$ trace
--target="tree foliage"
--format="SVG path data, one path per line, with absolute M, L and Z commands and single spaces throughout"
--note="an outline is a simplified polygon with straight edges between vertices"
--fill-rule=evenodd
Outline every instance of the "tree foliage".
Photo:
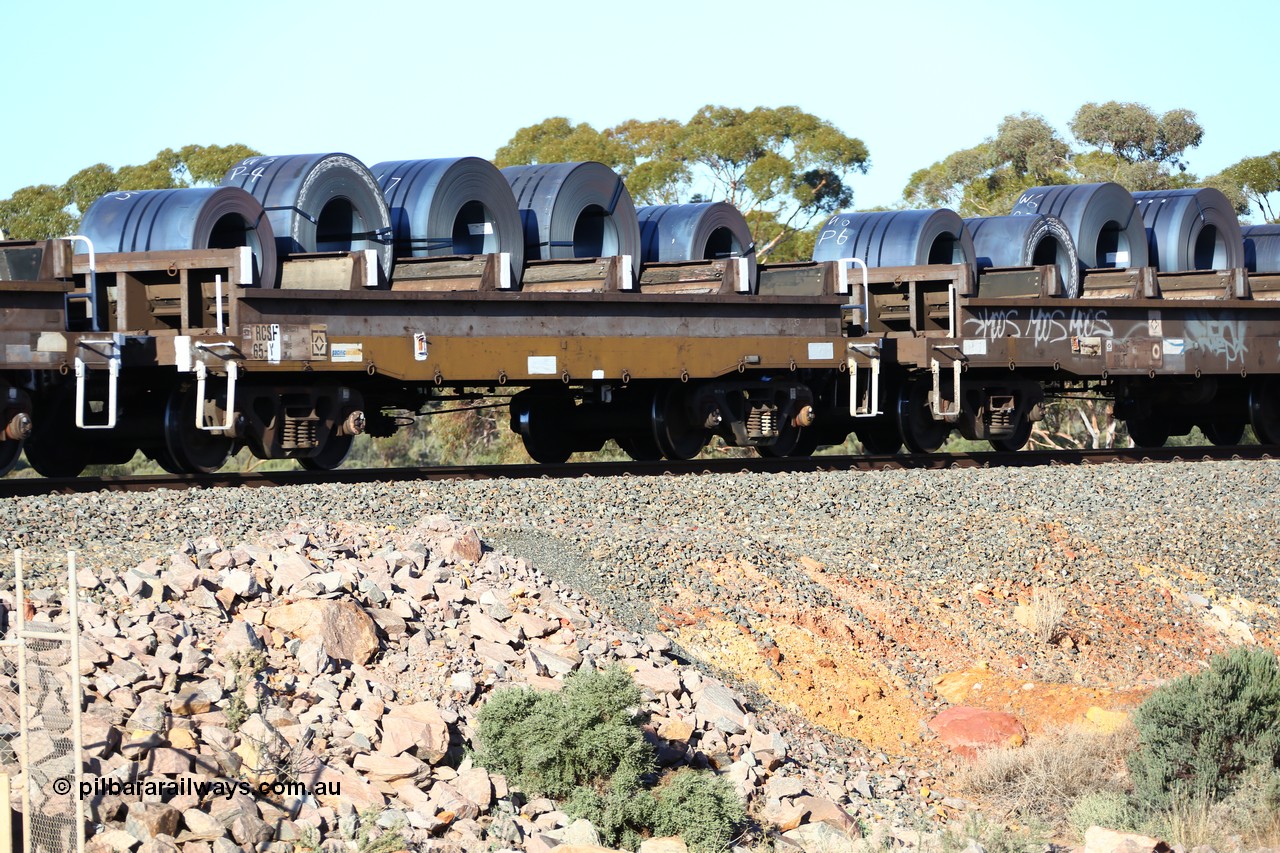
M 1280 222 L 1280 150 L 1266 155 L 1246 158 L 1226 168 L 1211 180 L 1237 202 L 1237 210 L 1242 213 L 1257 213 L 1269 223 Z
M 521 129 L 495 155 L 498 166 L 597 159 L 618 170 L 639 205 L 724 200 L 736 205 L 750 220 L 759 258 L 789 259 L 804 242 L 795 238 L 823 217 L 853 204 L 850 176 L 867 171 L 870 155 L 861 140 L 847 135 L 828 122 L 794 107 L 745 109 L 708 105 L 684 123 L 669 119 L 631 120 L 602 131 L 558 117 Z
M 956 152 L 929 167 L 914 173 L 904 191 L 904 198 L 913 207 L 953 207 L 963 216 L 985 216 L 1006 214 L 1024 190 L 1037 186 L 1068 181 L 1070 147 L 1041 116 L 1027 113 L 1005 117 L 995 135 L 976 146 Z
M 122 190 L 164 189 L 216 184 L 231 165 L 258 152 L 240 143 L 226 146 L 187 145 L 178 150 L 163 149 L 149 162 L 139 165 L 127 165 L 115 170 L 103 162 L 79 170 L 60 186 L 46 185 L 23 187 L 7 199 L 0 200 L 0 227 L 10 238 L 32 240 L 63 236 L 74 233 L 83 214 L 95 200 L 105 194 Z
M 1186 151 L 1200 144 L 1204 132 L 1193 111 L 1177 109 L 1158 115 L 1141 104 L 1112 102 L 1084 104 L 1075 114 L 1069 126 L 1078 148 L 1074 149 L 1042 116 L 1026 113 L 1005 117 L 994 136 L 973 147 L 956 152 L 913 174 L 904 190 L 904 200 L 913 207 L 953 207 L 964 216 L 1007 215 L 1023 190 L 1041 185 L 1114 181 L 1132 191 L 1164 189 L 1196 185 L 1196 176 L 1187 173 Z

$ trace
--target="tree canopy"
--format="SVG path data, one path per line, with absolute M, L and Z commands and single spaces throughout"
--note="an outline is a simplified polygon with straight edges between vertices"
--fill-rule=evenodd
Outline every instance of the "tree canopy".
M 903 193 L 906 203 L 915 207 L 951 206 L 966 217 L 1007 214 L 1023 190 L 1039 185 L 1115 181 L 1131 191 L 1164 189 L 1196 185 L 1197 179 L 1187 172 L 1186 151 L 1199 145 L 1205 132 L 1192 111 L 1178 108 L 1158 115 L 1142 104 L 1113 102 L 1083 104 L 1070 122 L 1070 130 L 1079 148 L 1074 148 L 1040 116 L 1028 113 L 1005 117 L 994 136 L 971 148 L 961 150 L 912 175 Z
M 187 145 L 178 150 L 163 149 L 150 161 L 141 165 L 129 165 L 116 169 L 102 162 L 80 170 L 61 185 L 28 186 L 15 191 L 11 197 L 0 200 L 0 229 L 11 239 L 33 240 L 64 236 L 74 233 L 83 214 L 95 200 L 105 194 L 122 190 L 163 189 L 218 184 L 227 169 L 240 160 L 259 153 L 246 146 L 235 144 L 226 146 Z
M 1223 190 L 1236 202 L 1238 211 L 1245 214 L 1257 212 L 1267 223 L 1280 223 L 1280 150 L 1266 155 L 1246 158 L 1227 168 L 1211 179 L 1212 184 Z
M 597 159 L 618 170 L 638 204 L 660 204 L 693 201 L 728 201 L 743 211 L 752 227 L 758 257 L 763 259 L 803 240 L 800 233 L 827 215 L 852 205 L 853 193 L 847 179 L 869 168 L 869 154 L 863 142 L 840 131 L 833 124 L 794 107 L 745 109 L 708 105 L 684 123 L 670 119 L 632 120 L 601 131 L 558 116 L 519 130 L 497 153 L 494 161 L 501 166 Z

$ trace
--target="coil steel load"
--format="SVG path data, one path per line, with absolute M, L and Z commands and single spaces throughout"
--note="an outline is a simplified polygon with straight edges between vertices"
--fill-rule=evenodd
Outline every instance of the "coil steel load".
M 1076 246 L 1066 225 L 1054 216 L 1036 215 L 981 217 L 964 219 L 965 224 L 973 240 L 978 271 L 991 267 L 1014 267 L 1052 265 L 1056 267 L 1062 286 L 1062 296 L 1075 299 L 1079 294 L 1080 273 Z
M 974 268 L 976 260 L 972 238 L 960 217 L 948 209 L 885 212 L 837 213 L 820 228 L 812 258 L 817 262 L 856 257 L 861 259 L 870 267 L 881 267 L 935 264 L 966 264 Z
M 515 196 L 523 220 L 526 259 L 556 260 L 627 255 L 631 258 L 633 281 L 638 281 L 640 270 L 640 233 L 634 205 L 620 177 L 607 166 L 596 162 L 576 162 L 507 167 L 501 171 Z
M 474 157 L 389 161 L 375 164 L 372 168 L 390 208 L 396 257 L 428 257 L 448 255 L 472 255 L 504 252 L 510 254 L 512 287 L 518 287 L 524 262 L 524 237 L 520 214 L 510 187 L 500 170 L 487 160 Z
M 1024 191 L 1012 211 L 1013 215 L 1045 214 L 1055 216 L 1067 226 L 1075 243 L 1081 269 L 1144 267 L 1148 265 L 1147 234 L 1132 195 L 1115 182 L 1063 186 L 1043 186 Z
M 96 252 L 133 252 L 250 247 L 254 261 L 253 280 L 258 287 L 271 288 L 277 284 L 277 248 L 273 229 L 259 200 L 243 190 L 232 187 L 216 187 L 114 192 L 103 196 L 93 203 L 82 219 L 80 232 L 91 240 Z
M 1243 244 L 1243 265 L 1251 272 L 1262 274 L 1269 273 L 1280 273 L 1280 225 L 1271 224 L 1245 227 L 1242 232 Z
M 253 194 L 263 205 L 276 236 L 277 252 L 280 257 L 298 253 L 375 250 L 384 273 L 389 277 L 394 264 L 389 209 L 375 177 L 361 162 L 346 154 L 330 153 L 247 158 L 229 169 L 223 178 L 222 185 L 239 187 Z
M 1236 268 L 1243 265 L 1243 239 L 1236 214 L 1230 202 L 1221 191 L 1211 188 L 1196 188 L 1138 192 L 1132 194 L 1142 215 L 1148 236 L 1149 263 L 1161 272 L 1171 272 Z
M 641 233 L 641 255 L 643 263 L 708 259 L 746 258 L 751 292 L 756 291 L 757 263 L 753 239 L 746 219 L 737 208 L 726 202 L 643 206 L 636 211 Z

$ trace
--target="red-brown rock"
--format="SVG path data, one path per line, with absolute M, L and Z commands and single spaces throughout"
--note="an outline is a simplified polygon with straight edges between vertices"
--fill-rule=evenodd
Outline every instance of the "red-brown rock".
M 929 721 L 928 725 L 936 733 L 940 740 L 958 754 L 967 757 L 973 757 L 979 749 L 998 747 L 1020 747 L 1025 742 L 1026 730 L 1018 719 L 1011 714 L 966 706 L 959 706 L 946 709 Z

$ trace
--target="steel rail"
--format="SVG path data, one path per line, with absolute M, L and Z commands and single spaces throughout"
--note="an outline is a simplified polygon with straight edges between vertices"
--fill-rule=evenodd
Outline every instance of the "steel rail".
M 513 479 L 686 475 L 752 473 L 794 473 L 824 471 L 928 470 L 1142 463 L 1198 462 L 1280 459 L 1280 447 L 1247 445 L 1232 447 L 1117 448 L 1097 450 L 1053 450 L 860 456 L 817 456 L 774 459 L 750 457 L 708 458 L 680 461 L 573 462 L 556 465 L 522 464 L 396 468 L 343 469 L 329 471 L 226 472 L 203 475 L 159 475 L 86 477 L 65 479 L 15 478 L 0 480 L 0 499 L 49 494 L 74 494 L 101 491 L 148 491 L 166 489 L 265 487 L 299 485 L 450 480 Z

